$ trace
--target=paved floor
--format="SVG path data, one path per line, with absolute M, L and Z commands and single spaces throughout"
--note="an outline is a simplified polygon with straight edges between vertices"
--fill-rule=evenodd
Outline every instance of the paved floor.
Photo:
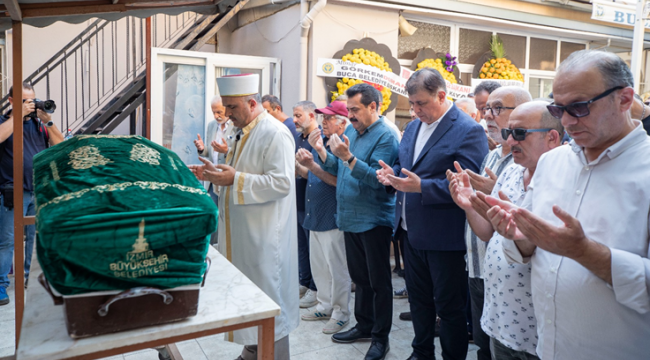
M 322 329 L 327 321 L 301 321 L 299 328 L 293 331 L 290 336 L 290 342 L 291 360 L 362 359 L 370 344 L 369 342 L 360 342 L 352 344 L 337 344 L 332 342 L 329 335 L 322 334 Z M 241 345 L 225 342 L 222 334 L 178 343 L 178 347 L 185 359 L 190 360 L 233 360 L 241 353 Z M 395 299 L 393 304 L 393 324 L 390 336 L 390 344 L 391 348 L 386 360 L 406 360 L 411 353 L 411 342 L 414 335 L 411 322 L 399 321 L 399 313 L 408 311 L 408 299 Z M 14 354 L 14 292 L 13 285 L 8 289 L 12 302 L 8 305 L 0 307 L 0 358 Z M 103 360 L 158 360 L 157 352 L 153 350 L 145 350 L 111 357 Z M 393 274 L 393 288 L 398 289 L 404 287 L 404 279 Z M 475 360 L 477 347 L 470 343 L 467 359 Z M 439 342 L 436 337 L 436 357 L 442 360 Z M 346 330 L 356 323 L 353 316 Z M 306 313 L 308 309 L 302 309 L 300 313 Z M 41 286 L 34 282 L 34 286 Z

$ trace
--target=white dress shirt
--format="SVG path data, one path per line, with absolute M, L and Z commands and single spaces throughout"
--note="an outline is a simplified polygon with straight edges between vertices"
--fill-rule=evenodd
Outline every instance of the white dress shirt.
M 448 107 L 444 114 L 435 121 L 429 124 L 422 122 L 419 130 L 417 135 L 416 142 L 414 148 L 413 163 L 415 163 L 424 147 L 435 130 L 438 126 L 441 120 L 446 116 L 449 111 L 454 106 L 449 100 L 445 100 Z M 403 197 L 402 206 L 402 218 L 401 225 L 404 230 L 407 230 L 405 207 L 406 203 L 405 198 L 406 194 L 404 193 Z M 419 119 L 416 121 L 420 121 Z
M 570 146 L 562 146 L 543 155 L 539 161 L 523 205 L 537 215 L 557 226 L 564 226 L 551 210 L 555 203 L 579 220 L 587 237 L 608 246 L 611 251 L 612 287 L 574 260 L 551 253 L 538 248 L 530 259 L 532 266 L 532 291 L 539 336 L 537 352 L 542 359 L 589 359 L 648 359 L 650 355 L 650 258 L 649 245 L 650 183 L 650 140 L 639 121 L 635 120 L 636 128 L 628 135 L 607 149 L 595 161 L 587 162 L 582 148 L 572 142 Z M 522 263 L 530 260 L 522 257 L 513 241 L 503 241 L 503 248 L 510 261 Z
M 531 264 L 508 264 L 501 243 L 505 239 L 495 231 L 487 246 L 484 259 L 484 292 L 485 296 L 483 311 L 480 323 L 484 332 L 504 345 L 511 349 L 536 355 L 536 347 L 538 340 L 537 328 L 531 291 Z M 513 204 L 521 205 L 526 195 L 524 184 L 524 176 L 525 168 L 516 164 L 512 164 L 499 176 L 493 189 L 491 195 L 498 197 L 499 190 L 505 193 Z

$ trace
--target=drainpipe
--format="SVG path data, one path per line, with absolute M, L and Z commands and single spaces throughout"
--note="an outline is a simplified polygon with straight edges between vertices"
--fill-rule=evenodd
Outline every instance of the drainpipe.
M 301 0 L 301 20 L 300 24 L 301 28 L 300 45 L 300 59 L 299 82 L 299 101 L 307 100 L 308 66 L 308 49 L 309 31 L 314 19 L 326 5 L 327 0 L 318 0 L 316 4 L 309 11 L 309 2 L 306 0 Z

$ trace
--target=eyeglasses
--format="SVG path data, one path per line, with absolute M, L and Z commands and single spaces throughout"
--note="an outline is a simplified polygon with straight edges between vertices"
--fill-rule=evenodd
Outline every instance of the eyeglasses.
M 530 129 L 514 128 L 516 129 L 502 128 L 501 133 L 503 140 L 508 140 L 509 135 L 512 135 L 513 139 L 517 141 L 521 141 L 525 140 L 527 134 L 535 132 L 547 132 L 554 129 L 550 128 L 536 129 Z
M 558 119 L 562 118 L 564 111 L 573 117 L 578 118 L 587 116 L 590 114 L 589 105 L 598 100 L 603 98 L 607 96 L 615 91 L 626 88 L 623 86 L 618 86 L 608 90 L 597 96 L 588 101 L 576 102 L 563 106 L 552 104 L 547 106 L 548 110 L 552 116 Z
M 516 108 L 514 107 L 504 107 L 498 106 L 500 107 L 486 107 L 482 109 L 486 114 L 488 111 L 491 112 L 493 116 L 498 116 L 502 110 L 507 110 L 505 109 L 512 110 Z

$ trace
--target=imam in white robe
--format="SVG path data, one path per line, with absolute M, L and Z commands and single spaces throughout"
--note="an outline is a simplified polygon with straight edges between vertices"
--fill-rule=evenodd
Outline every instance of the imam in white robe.
M 297 246 L 297 221 L 295 191 L 295 145 L 293 137 L 287 127 L 265 111 L 243 129 L 237 139 L 238 129 L 233 129 L 232 136 L 228 141 L 229 151 L 225 162 L 236 169 L 233 186 L 222 187 L 219 199 L 219 238 L 218 249 L 234 265 L 281 307 L 281 314 L 275 318 L 275 341 L 282 339 L 299 325 L 299 304 Z M 254 327 L 226 334 L 226 339 L 244 345 L 257 344 L 258 329 Z

